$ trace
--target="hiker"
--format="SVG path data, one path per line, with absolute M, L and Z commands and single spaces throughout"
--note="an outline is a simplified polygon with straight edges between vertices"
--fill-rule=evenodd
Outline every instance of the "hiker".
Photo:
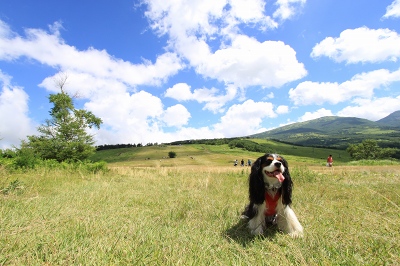
M 251 161 L 252 160 L 248 159 L 248 166 L 251 166 Z
M 242 158 L 241 162 L 241 166 L 244 166 L 244 160 Z
M 237 166 L 238 163 L 237 158 L 234 162 L 234 166 Z
M 333 164 L 333 160 L 332 155 L 329 155 L 327 159 L 327 165 L 328 167 L 332 167 Z

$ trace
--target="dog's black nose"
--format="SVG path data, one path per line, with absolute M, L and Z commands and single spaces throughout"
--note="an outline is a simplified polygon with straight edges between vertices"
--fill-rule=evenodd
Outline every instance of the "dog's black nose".
M 278 162 L 274 163 L 275 167 L 280 168 L 282 163 L 281 162 Z

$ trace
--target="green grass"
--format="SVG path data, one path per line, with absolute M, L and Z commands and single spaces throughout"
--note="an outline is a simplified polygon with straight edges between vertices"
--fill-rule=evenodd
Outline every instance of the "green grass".
M 361 160 L 357 161 L 351 161 L 346 164 L 349 165 L 356 165 L 371 166 L 388 165 L 400 165 L 400 162 L 396 160 Z
M 24 172 L 9 172 L 0 168 L 0 190 L 7 189 L 7 193 L 0 193 L 0 265 L 386 265 L 400 265 L 400 241 L 400 166 L 350 166 L 344 165 L 327 168 L 317 163 L 306 166 L 300 159 L 290 154 L 291 174 L 295 182 L 293 207 L 306 231 L 303 239 L 293 239 L 271 228 L 263 237 L 251 237 L 245 224 L 239 219 L 240 213 L 247 202 L 247 179 L 250 169 L 246 167 L 233 167 L 227 160 L 256 155 L 251 153 L 236 151 L 217 154 L 217 147 L 194 146 L 185 148 L 188 154 L 179 158 L 162 160 L 161 164 L 156 164 L 157 159 L 144 160 L 138 152 L 136 159 L 119 161 L 109 165 L 112 171 L 105 173 L 95 173 L 41 168 Z M 156 149 L 147 151 L 150 156 L 158 154 Z M 171 166 L 162 165 L 164 161 L 173 162 Z M 170 151 L 169 146 L 159 154 Z M 195 154 L 194 159 L 187 158 Z
M 232 149 L 225 145 L 215 145 L 192 144 L 188 145 L 139 147 L 99 151 L 89 159 L 96 161 L 102 160 L 111 163 L 115 163 L 119 165 L 128 165 L 134 163 L 135 166 L 153 167 L 164 166 L 197 165 L 232 165 L 235 159 L 239 160 L 244 159 L 247 163 L 247 159 L 251 159 L 254 162 L 263 153 L 252 152 L 237 148 Z M 336 165 L 341 165 L 345 164 L 351 160 L 349 154 L 343 150 L 306 147 L 290 145 L 263 139 L 252 139 L 252 141 L 269 144 L 267 145 L 271 148 L 264 153 L 278 153 L 282 155 L 291 162 L 297 163 L 325 165 L 327 156 L 332 153 Z M 169 159 L 168 155 L 169 150 L 177 153 L 177 158 Z

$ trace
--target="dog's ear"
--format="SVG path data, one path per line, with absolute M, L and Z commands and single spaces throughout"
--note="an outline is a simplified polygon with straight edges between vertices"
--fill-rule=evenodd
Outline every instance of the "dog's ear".
M 262 204 L 265 198 L 265 186 L 263 178 L 261 166 L 262 162 L 262 157 L 259 157 L 254 163 L 251 168 L 251 172 L 249 176 L 249 195 L 250 201 L 255 203 L 258 204 Z
M 290 205 L 292 202 L 292 193 L 293 183 L 290 174 L 289 167 L 287 161 L 283 158 L 281 157 L 283 165 L 285 168 L 283 175 L 285 178 L 282 184 L 282 193 L 283 203 L 287 205 Z

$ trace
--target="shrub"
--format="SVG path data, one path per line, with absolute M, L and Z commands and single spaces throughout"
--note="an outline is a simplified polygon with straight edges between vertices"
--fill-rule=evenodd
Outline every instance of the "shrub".
M 4 149 L 6 150 L 0 150 L 0 155 L 1 155 L 0 157 L 5 158 L 14 158 L 18 155 L 17 154 L 15 150 L 8 149 Z
M 170 159 L 171 158 L 175 158 L 176 157 L 176 153 L 172 151 L 171 151 L 168 153 Z
M 28 148 L 20 148 L 22 149 L 18 150 L 17 156 L 15 158 L 13 163 L 15 168 L 24 168 L 24 169 L 28 168 L 33 169 L 40 161 L 40 159 L 36 158 L 36 157 L 33 150 Z
M 105 161 L 101 161 L 97 162 L 87 162 L 83 164 L 84 167 L 87 171 L 95 173 L 102 172 L 107 172 L 109 170 Z
M 369 159 L 382 159 L 389 158 L 394 154 L 396 150 L 392 148 L 380 148 L 376 140 L 368 139 L 363 141 L 359 144 L 350 144 L 348 148 L 347 147 L 347 151 L 350 155 L 350 156 L 356 160 Z

